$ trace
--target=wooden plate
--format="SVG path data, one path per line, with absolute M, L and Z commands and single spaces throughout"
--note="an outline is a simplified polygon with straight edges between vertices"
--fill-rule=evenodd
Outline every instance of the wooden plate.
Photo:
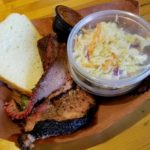
M 150 105 L 150 92 L 146 92 L 142 94 L 129 94 L 115 98 L 107 98 L 97 97 L 99 104 L 99 108 L 93 120 L 89 125 L 82 129 L 70 135 L 64 136 L 53 137 L 43 140 L 38 141 L 36 145 L 35 149 L 50 149 L 48 148 L 55 149 L 69 149 L 70 146 L 72 150 L 75 149 L 84 149 L 88 147 L 99 143 L 111 137 L 119 132 L 124 129 L 128 127 L 136 121 L 148 112 L 143 112 L 137 117 L 136 113 L 141 112 L 141 109 L 148 110 L 144 107 Z M 10 91 L 5 88 L 6 87 L 0 86 L 0 97 L 1 101 L 0 110 L 0 121 L 1 119 L 0 128 L 0 138 L 12 140 L 16 137 L 15 134 L 20 133 L 19 127 L 8 118 L 4 112 L 2 106 L 4 101 L 9 97 Z M 125 0 L 121 2 L 108 3 L 90 7 L 78 11 L 83 15 L 86 15 L 90 13 L 102 10 L 111 9 L 116 9 L 129 11 L 138 14 L 139 11 L 138 2 L 134 0 Z M 41 18 L 43 19 L 34 20 L 33 23 L 40 33 L 44 36 L 48 34 L 52 31 L 52 26 L 53 18 Z

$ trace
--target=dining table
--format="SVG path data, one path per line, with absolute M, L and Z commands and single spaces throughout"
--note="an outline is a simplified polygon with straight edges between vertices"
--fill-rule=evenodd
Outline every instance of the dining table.
M 150 150 L 150 103 L 148 103 L 144 106 L 135 112 L 132 117 L 126 119 L 122 125 L 123 126 L 128 126 L 123 130 L 121 130 L 121 131 L 110 138 L 108 138 L 102 142 L 96 144 L 91 147 L 88 148 L 88 150 Z M 94 6 L 103 3 L 111 3 L 120 1 L 121 2 L 123 0 L 0 0 L 0 21 L 2 21 L 5 17 L 11 13 L 16 12 L 21 13 L 26 15 L 32 20 L 49 16 L 53 17 L 55 14 L 54 10 L 57 5 L 64 5 L 72 8 L 76 10 L 82 9 L 90 6 Z M 139 11 L 139 15 L 149 22 L 150 22 L 150 0 L 139 0 L 138 3 Z M 15 146 L 14 142 L 8 141 L 1 138 L 0 141 L 0 150 L 15 150 L 19 149 Z M 125 125 L 129 122 L 133 120 L 137 120 L 129 126 Z M 144 115 L 139 115 L 139 110 L 141 109 L 142 110 Z M 150 97 L 147 97 L 148 101 L 150 101 Z M 131 0 L 126 0 L 129 1 Z

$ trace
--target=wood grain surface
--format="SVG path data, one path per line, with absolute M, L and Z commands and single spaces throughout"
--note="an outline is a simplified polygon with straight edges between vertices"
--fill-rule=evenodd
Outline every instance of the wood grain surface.
M 122 1 L 120 0 L 0 0 L 0 20 L 4 19 L 9 13 L 16 12 L 24 13 L 25 14 L 32 19 L 33 19 L 45 16 L 53 16 L 54 14 L 54 9 L 56 5 L 60 4 L 69 6 L 75 9 L 80 9 L 85 7 L 94 5 L 106 2 L 118 1 Z M 140 8 L 140 15 L 142 16 L 146 19 L 150 21 L 150 0 L 139 0 Z M 127 0 L 129 1 L 131 0 Z
M 79 0 L 0 0 L 0 20 L 4 19 L 8 14 L 14 12 L 18 12 L 26 14 L 29 18 L 34 19 L 49 16 L 54 16 L 54 9 L 56 5 L 61 4 L 69 6 L 75 9 L 79 9 L 84 8 L 88 6 L 91 6 L 96 5 L 100 3 L 114 1 L 112 0 L 87 0 L 83 1 Z M 107 141 L 104 141 L 103 144 L 100 144 L 90 149 L 93 150 L 145 150 L 149 150 L 150 148 L 150 117 L 149 110 L 148 112 L 144 106 L 144 110 L 142 107 L 137 113 L 135 118 L 130 118 L 128 121 L 129 124 L 139 115 L 142 119 L 136 123 L 132 124 L 132 126 L 128 127 L 128 129 L 111 139 Z M 150 0 L 140 0 L 140 15 L 149 21 L 150 21 Z M 100 119 L 105 119 L 105 117 L 110 117 L 111 120 L 111 112 L 110 114 L 109 111 L 109 105 L 107 105 L 108 109 L 108 115 L 104 116 Z M 150 96 L 150 94 L 146 94 L 148 100 Z M 110 125 L 106 122 L 105 126 L 109 126 Z M 114 109 L 118 108 L 119 111 L 119 105 L 115 108 L 114 106 Z M 109 137 L 109 133 L 104 134 Z M 144 115 L 139 114 L 143 111 Z M 146 104 L 145 105 L 150 107 L 150 105 Z M 2 148 L 0 147 L 0 149 L 4 149 Z M 117 132 L 117 129 L 113 129 L 116 130 Z M 132 110 L 132 108 L 129 109 Z

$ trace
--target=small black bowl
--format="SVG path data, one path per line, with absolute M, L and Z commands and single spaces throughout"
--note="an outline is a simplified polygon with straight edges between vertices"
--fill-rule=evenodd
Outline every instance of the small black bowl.
M 54 19 L 52 27 L 53 27 L 53 31 L 56 32 L 58 39 L 58 41 L 62 42 L 66 42 L 68 38 L 70 32 L 75 24 L 82 19 L 82 17 L 79 13 L 72 9 L 68 7 L 62 5 L 58 5 L 57 7 L 56 5 L 55 12 L 56 10 L 56 15 Z

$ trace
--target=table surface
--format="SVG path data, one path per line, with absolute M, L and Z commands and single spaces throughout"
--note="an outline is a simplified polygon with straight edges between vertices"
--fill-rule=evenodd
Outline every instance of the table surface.
M 80 9 L 89 6 L 98 4 L 99 3 L 110 2 L 113 0 L 0 0 L 0 20 L 4 19 L 8 14 L 14 12 L 18 12 L 26 14 L 29 18 L 33 19 L 48 16 L 53 16 L 54 14 L 54 10 L 55 6 L 59 4 L 66 5 L 75 9 Z M 140 120 L 129 128 L 122 132 L 116 136 L 105 142 L 89 149 L 90 150 L 142 150 L 150 150 L 150 114 L 148 114 Z M 140 15 L 146 19 L 146 20 L 150 21 L 150 0 L 141 0 L 139 1 L 140 5 Z M 1 140 L 0 143 L 0 149 L 2 149 L 1 145 L 2 146 L 4 146 L 4 142 L 3 144 Z M 8 144 L 10 143 L 5 143 Z

